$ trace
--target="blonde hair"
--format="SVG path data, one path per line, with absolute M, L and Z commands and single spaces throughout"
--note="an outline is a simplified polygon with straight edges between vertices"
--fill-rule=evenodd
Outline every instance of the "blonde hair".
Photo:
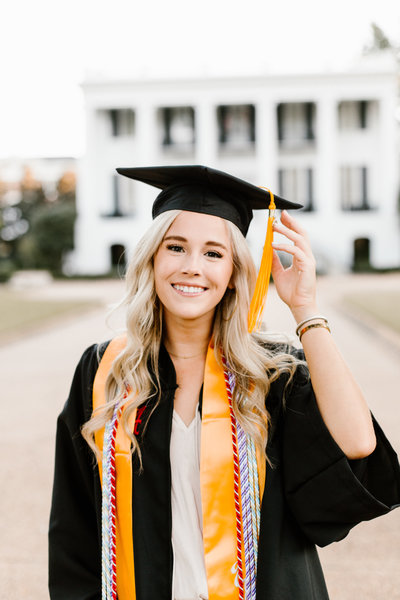
M 154 396 L 159 403 L 161 391 L 158 363 L 163 331 L 163 307 L 156 294 L 153 267 L 153 259 L 169 228 L 181 211 L 173 210 L 161 214 L 154 221 L 151 227 L 139 242 L 130 261 L 126 276 L 126 293 L 121 303 L 127 310 L 127 345 L 115 359 L 107 379 L 105 393 L 106 403 L 95 412 L 82 428 L 82 434 L 98 458 L 100 454 L 93 435 L 111 418 L 115 405 L 124 404 L 121 423 L 132 442 L 132 452 L 137 454 L 141 462 L 141 456 L 138 441 L 128 425 L 130 415 L 138 407 Z M 245 239 L 239 229 L 229 221 L 225 221 L 230 236 L 233 260 L 232 289 L 227 289 L 215 312 L 213 334 L 216 357 L 221 365 L 223 355 L 231 371 L 235 376 L 235 387 L 233 397 L 233 409 L 242 427 L 253 439 L 257 447 L 264 451 L 268 440 L 269 414 L 265 406 L 265 399 L 270 389 L 271 383 L 286 372 L 291 380 L 299 361 L 285 351 L 275 352 L 268 348 L 265 334 L 248 334 L 247 316 L 256 278 L 256 269 Z M 131 390 L 126 397 L 126 389 Z

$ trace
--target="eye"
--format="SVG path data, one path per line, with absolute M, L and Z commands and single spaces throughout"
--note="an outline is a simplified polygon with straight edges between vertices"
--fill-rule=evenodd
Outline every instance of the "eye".
M 169 244 L 168 246 L 167 244 L 167 249 L 172 251 L 173 252 L 183 252 L 184 250 L 182 246 L 175 244 Z
M 212 258 L 222 258 L 222 254 L 220 252 L 211 250 L 207 252 L 206 251 L 206 255 Z

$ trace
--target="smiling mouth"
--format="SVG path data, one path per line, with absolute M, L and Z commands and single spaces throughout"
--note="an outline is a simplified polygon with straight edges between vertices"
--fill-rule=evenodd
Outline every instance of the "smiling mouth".
M 189 286 L 176 284 L 172 284 L 172 287 L 179 292 L 186 294 L 200 294 L 206 291 L 208 289 L 207 288 L 196 286 Z

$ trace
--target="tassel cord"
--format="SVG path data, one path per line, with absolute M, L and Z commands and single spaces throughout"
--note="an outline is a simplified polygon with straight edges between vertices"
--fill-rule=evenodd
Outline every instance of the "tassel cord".
M 254 539 L 252 533 L 252 518 L 251 491 L 248 466 L 247 453 L 246 434 L 237 421 L 236 422 L 238 434 L 239 447 L 240 482 L 242 505 L 242 514 L 244 538 L 245 564 L 246 598 L 251 598 L 255 597 L 255 556 Z
M 260 512 L 259 489 L 258 474 L 255 448 L 254 441 L 247 435 L 248 449 L 248 462 L 250 478 L 249 484 L 251 496 L 252 518 L 252 531 L 253 545 L 255 550 L 254 554 L 254 558 L 257 566 L 258 552 L 259 526 L 260 526 Z
M 104 434 L 103 453 L 102 474 L 103 482 L 102 505 L 102 600 L 117 600 L 116 567 L 116 477 L 115 454 L 115 446 L 116 434 L 118 423 L 118 408 L 115 407 L 113 415 L 109 422 L 106 424 Z
M 239 590 L 239 600 L 245 600 L 245 594 L 243 576 L 242 547 L 243 536 L 242 527 L 242 522 L 239 495 L 239 465 L 235 418 L 232 405 L 232 395 L 226 368 L 224 368 L 224 374 L 226 389 L 228 397 L 230 413 L 233 453 L 234 473 L 234 497 L 236 520 L 236 538 L 237 560 L 238 569 L 237 567 Z M 226 367 L 226 360 L 223 358 L 224 367 Z
M 255 557 L 254 539 L 252 533 L 252 519 L 251 490 L 248 466 L 246 434 L 235 417 L 235 422 L 238 442 L 239 460 L 240 494 L 241 499 L 243 536 L 245 563 L 245 579 L 246 599 L 251 599 L 255 597 L 255 570 L 254 555 Z M 228 370 L 228 381 L 230 390 L 232 396 L 235 383 L 234 375 Z
M 245 600 L 256 600 L 256 580 L 258 545 L 257 523 L 260 521 L 259 506 L 258 474 L 255 447 L 254 442 L 245 433 L 233 413 L 232 399 L 235 382 L 234 375 L 229 371 L 225 360 L 223 359 L 226 386 L 230 407 L 232 429 L 236 431 L 238 450 L 239 472 L 238 477 L 240 481 L 241 515 L 240 514 L 245 566 Z M 236 464 L 234 448 L 234 465 Z M 239 547 L 242 551 L 242 543 Z

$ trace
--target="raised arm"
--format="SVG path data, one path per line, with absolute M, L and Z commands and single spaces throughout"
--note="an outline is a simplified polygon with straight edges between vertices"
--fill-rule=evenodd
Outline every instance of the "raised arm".
M 361 391 L 337 348 L 333 337 L 325 327 L 311 327 L 303 333 L 301 339 L 320 413 L 333 438 L 349 459 L 360 459 L 372 453 L 376 444 L 376 440 L 370 412 Z M 274 249 L 290 253 L 293 258 L 292 265 L 286 269 L 282 266 L 278 254 L 274 252 L 272 274 L 279 296 L 289 307 L 297 323 L 321 314 L 318 308 L 316 296 L 316 281 L 315 262 L 307 234 L 292 216 L 283 210 L 280 223 L 275 223 L 274 230 L 282 234 L 293 243 L 273 243 Z M 305 324 L 322 323 L 320 318 Z

